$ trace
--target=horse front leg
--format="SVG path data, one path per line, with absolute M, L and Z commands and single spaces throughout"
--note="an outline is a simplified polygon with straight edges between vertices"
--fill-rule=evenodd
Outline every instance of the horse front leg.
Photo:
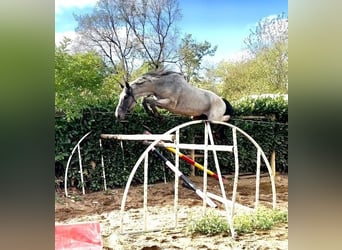
M 174 107 L 172 106 L 175 106 L 170 104 L 172 104 L 170 99 L 165 98 L 163 99 L 159 99 L 155 100 L 155 106 L 165 109 L 170 109 L 170 108 L 174 109 Z
M 161 117 L 159 113 L 156 108 L 156 107 L 164 109 L 171 111 L 175 109 L 175 105 L 173 105 L 174 101 L 173 103 L 170 99 L 165 98 L 163 99 L 155 99 L 155 97 L 149 96 L 150 97 L 145 97 L 143 101 L 143 105 L 146 111 L 156 117 Z
M 155 101 L 156 103 L 156 101 L 153 96 L 149 96 L 144 98 L 143 99 L 142 104 L 144 109 L 148 115 L 150 115 L 156 117 L 160 117 L 160 115 L 157 110 L 156 107 Z

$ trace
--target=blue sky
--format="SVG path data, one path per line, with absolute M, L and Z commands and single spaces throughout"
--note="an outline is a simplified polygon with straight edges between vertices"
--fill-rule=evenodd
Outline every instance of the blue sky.
M 191 0 L 179 0 L 180 6 L 182 13 L 182 18 L 178 24 L 181 32 L 192 34 L 197 41 L 201 42 L 206 40 L 212 44 L 218 46 L 215 57 L 210 60 L 218 61 L 235 57 L 242 53 L 244 44 L 243 40 L 250 33 L 250 29 L 255 26 L 260 19 L 273 15 L 281 14 L 283 11 L 287 16 L 288 12 L 288 0 Z M 74 38 L 74 30 L 77 25 L 73 17 L 73 13 L 80 14 L 91 12 L 92 7 L 96 4 L 96 0 L 55 0 L 56 9 L 55 10 L 55 29 L 57 42 L 65 35 L 71 38 Z

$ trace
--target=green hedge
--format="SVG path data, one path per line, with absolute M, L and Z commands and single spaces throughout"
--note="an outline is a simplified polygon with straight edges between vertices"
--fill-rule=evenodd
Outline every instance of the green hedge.
M 63 117 L 56 117 L 55 126 L 55 163 L 56 179 L 63 179 L 64 172 L 68 158 L 73 148 L 81 137 L 91 130 L 93 132 L 81 143 L 82 159 L 86 189 L 93 191 L 102 190 L 103 184 L 101 162 L 101 151 L 99 145 L 100 134 L 104 133 L 113 134 L 141 134 L 144 130 L 144 126 L 148 127 L 155 133 L 163 133 L 178 125 L 191 120 L 186 117 L 171 115 L 164 112 L 161 119 L 148 116 L 139 106 L 128 117 L 126 122 L 119 122 L 114 116 L 116 100 L 83 110 L 82 118 L 69 122 Z M 272 150 L 276 150 L 276 171 L 288 172 L 287 160 L 288 156 L 287 149 L 288 132 L 287 119 L 287 103 L 280 100 L 268 100 L 262 101 L 248 101 L 234 104 L 235 115 L 231 123 L 235 125 L 251 135 L 262 148 L 269 159 Z M 102 140 L 102 152 L 106 169 L 107 186 L 111 188 L 124 186 L 135 163 L 147 146 L 140 141 L 130 141 Z M 248 139 L 238 134 L 238 141 L 240 172 L 255 172 L 256 160 L 256 149 Z M 149 183 L 156 183 L 164 180 L 164 176 L 168 180 L 174 178 L 173 173 L 159 160 L 151 156 L 149 160 Z M 181 130 L 181 141 L 188 143 L 193 142 L 200 143 L 204 141 L 203 133 L 204 129 L 203 124 L 198 124 Z M 216 144 L 232 145 L 231 129 L 212 124 Z M 232 173 L 234 169 L 234 158 L 232 154 L 225 152 L 218 152 L 219 161 L 221 170 L 225 174 Z M 74 185 L 80 189 L 80 178 L 77 151 L 72 159 L 68 174 L 69 178 L 74 180 Z M 276 121 L 258 120 L 253 121 L 241 119 L 242 115 L 268 115 L 273 114 L 277 117 Z M 143 167 L 139 167 L 133 181 L 135 185 L 143 183 Z M 182 172 L 187 175 L 191 172 L 189 166 L 180 160 L 180 167 Z M 174 156 L 165 150 L 159 149 L 167 158 L 174 161 Z M 209 156 L 209 169 L 216 171 L 210 151 Z M 198 163 L 203 163 L 202 158 L 197 158 Z M 182 150 L 183 153 L 190 154 L 190 151 Z M 267 170 L 262 164 L 262 172 Z M 203 174 L 197 170 L 195 174 Z M 202 154 L 199 150 L 195 154 Z

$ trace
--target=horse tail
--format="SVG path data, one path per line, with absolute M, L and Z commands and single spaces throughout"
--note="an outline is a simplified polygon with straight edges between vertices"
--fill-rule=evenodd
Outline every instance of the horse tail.
M 230 101 L 228 101 L 224 98 L 221 99 L 224 101 L 224 102 L 226 106 L 226 110 L 224 114 L 225 115 L 230 115 L 231 118 L 234 114 L 234 110 L 232 106 L 229 102 Z
M 221 99 L 224 101 L 226 108 L 224 115 L 224 116 L 228 116 L 229 114 L 229 118 L 226 122 L 229 120 L 229 123 L 233 124 L 234 121 L 233 120 L 234 110 L 232 106 L 229 102 L 229 101 L 224 98 Z M 222 140 L 226 137 L 224 131 L 226 127 L 222 125 L 218 125 L 215 135 L 215 138 L 218 140 Z

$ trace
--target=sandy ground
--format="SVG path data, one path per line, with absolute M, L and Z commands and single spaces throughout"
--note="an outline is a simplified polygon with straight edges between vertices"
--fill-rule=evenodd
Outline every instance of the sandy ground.
M 120 210 L 123 188 L 91 193 L 83 195 L 78 191 L 68 190 L 72 198 L 65 198 L 62 190 L 56 190 L 55 207 L 55 222 L 64 224 L 88 221 L 100 221 L 103 244 L 103 249 L 124 249 L 140 249 L 144 250 L 151 249 L 251 249 L 288 249 L 288 225 L 280 225 L 268 231 L 257 231 L 251 234 L 239 235 L 234 239 L 228 233 L 212 236 L 190 234 L 187 230 L 187 225 L 191 219 L 201 216 L 203 209 L 203 202 L 193 191 L 182 186 L 180 180 L 179 193 L 177 228 L 173 228 L 175 223 L 174 216 L 174 182 L 153 184 L 148 186 L 148 209 L 147 226 L 148 232 L 140 232 L 144 230 L 143 209 L 143 186 L 137 186 L 131 187 L 126 202 L 123 229 L 123 234 L 120 233 Z M 238 186 L 237 203 L 253 208 L 255 199 L 255 176 L 239 178 Z M 287 211 L 288 205 L 288 176 L 278 174 L 276 178 L 277 207 Z M 262 177 L 260 183 L 260 204 L 267 207 L 272 207 L 272 195 L 269 177 Z M 217 194 L 221 193 L 218 181 L 208 176 L 208 191 Z M 230 199 L 233 183 L 232 179 L 228 177 L 224 182 L 228 198 Z M 189 178 L 197 187 L 202 188 L 203 179 L 199 176 Z M 218 202 L 214 202 L 219 206 L 214 210 L 224 213 L 225 206 Z

